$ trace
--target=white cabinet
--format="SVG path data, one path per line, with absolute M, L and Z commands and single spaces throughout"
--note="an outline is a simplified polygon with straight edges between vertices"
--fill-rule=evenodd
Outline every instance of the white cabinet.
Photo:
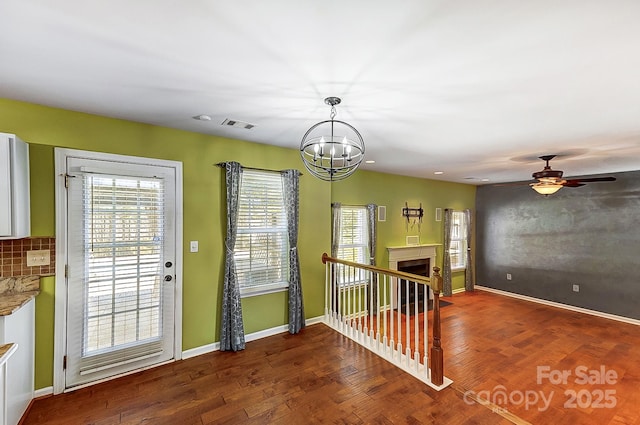
M 29 156 L 28 145 L 13 134 L 0 133 L 0 239 L 16 239 L 30 236 L 30 205 L 29 174 Z
M 2 344 L 0 347 L 0 425 L 7 425 L 7 401 L 6 397 L 7 391 L 7 384 L 6 380 L 7 372 L 7 362 L 18 347 L 14 344 Z
M 35 350 L 35 298 L 31 300 L 12 314 L 5 316 L 0 316 L 0 344 L 13 343 L 17 345 L 17 349 L 7 361 L 6 374 L 6 409 L 7 425 L 17 425 L 34 396 L 34 372 Z

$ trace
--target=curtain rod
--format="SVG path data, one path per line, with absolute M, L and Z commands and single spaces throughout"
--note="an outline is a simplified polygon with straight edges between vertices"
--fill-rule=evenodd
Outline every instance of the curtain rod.
M 336 204 L 340 204 L 341 206 L 350 207 L 366 207 L 369 205 L 377 205 L 373 203 L 365 204 L 348 204 L 337 202 L 332 202 L 331 205 L 333 206 Z
M 241 165 L 242 168 L 252 170 L 258 171 L 273 172 L 281 172 L 284 170 L 277 170 L 261 168 L 253 167 L 249 167 Z M 226 166 L 226 162 L 223 162 L 219 163 L 213 165 L 220 167 L 221 168 L 225 168 Z M 300 176 L 304 175 L 303 173 L 298 170 Z

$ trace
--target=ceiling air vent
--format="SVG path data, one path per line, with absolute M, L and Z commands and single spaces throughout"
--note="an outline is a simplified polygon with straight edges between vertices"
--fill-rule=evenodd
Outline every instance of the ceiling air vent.
M 231 119 L 226 118 L 221 124 L 222 125 L 245 129 L 250 130 L 255 127 L 255 125 L 249 123 Z

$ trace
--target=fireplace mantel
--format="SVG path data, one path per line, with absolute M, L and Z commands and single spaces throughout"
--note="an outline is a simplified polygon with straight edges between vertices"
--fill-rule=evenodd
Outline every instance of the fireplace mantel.
M 395 246 L 387 247 L 389 258 L 389 269 L 397 270 L 398 261 L 413 260 L 415 259 L 430 258 L 432 268 L 436 263 L 436 247 L 441 246 L 441 244 L 421 244 L 419 245 Z

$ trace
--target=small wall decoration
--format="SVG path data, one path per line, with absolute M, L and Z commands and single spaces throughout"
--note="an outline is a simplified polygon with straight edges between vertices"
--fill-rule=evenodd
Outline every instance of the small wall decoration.
M 386 206 L 378 206 L 378 221 L 383 222 L 387 221 L 386 220 Z
M 414 245 L 418 245 L 420 241 L 419 242 L 420 237 L 418 235 L 415 235 L 411 236 L 406 236 L 406 245 L 409 246 Z

